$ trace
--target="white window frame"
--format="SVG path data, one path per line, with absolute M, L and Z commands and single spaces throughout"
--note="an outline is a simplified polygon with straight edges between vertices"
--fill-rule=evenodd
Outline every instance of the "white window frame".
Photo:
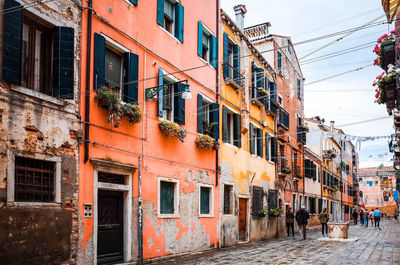
M 229 119 L 229 115 L 228 117 L 228 121 L 227 121 L 229 124 L 227 130 L 228 128 L 229 141 L 224 143 L 229 145 L 235 148 L 239 148 L 236 146 L 235 147 L 233 140 L 234 142 L 233 136 L 234 138 L 234 133 L 233 135 L 234 130 L 233 126 L 234 126 L 233 118 Z M 230 111 L 231 113 L 232 114 L 230 115 L 235 114 L 239 115 L 239 113 L 233 109 L 229 107 L 226 105 L 224 105 L 226 108 L 228 112 L 227 114 L 229 114 Z
M 282 108 L 284 108 L 284 104 L 283 103 L 284 103 L 283 98 L 283 96 L 279 93 L 277 93 L 278 103 L 280 104 Z M 280 103 L 279 102 L 280 99 L 282 103 Z
M 179 211 L 179 181 L 180 180 L 171 178 L 163 177 L 158 177 L 158 181 L 157 198 L 157 217 L 160 218 L 180 218 Z M 160 211 L 160 202 L 161 196 L 160 192 L 161 190 L 161 186 L 160 185 L 161 181 L 175 183 L 174 192 L 174 213 L 172 214 L 161 214 Z
M 234 183 L 230 182 L 225 182 L 223 183 L 222 196 L 222 215 L 227 216 L 234 216 L 234 203 L 235 205 L 234 196 Z M 229 194 L 230 200 L 230 205 L 229 214 L 225 214 L 224 212 L 224 208 L 225 202 L 224 204 L 225 194 L 225 186 L 229 186 L 231 187 L 230 196 Z
M 263 158 L 259 156 L 257 154 L 258 149 L 257 148 L 257 140 L 259 139 L 256 139 L 258 138 L 254 139 L 255 152 L 256 153 L 251 155 L 258 158 Z M 253 124 L 253 132 L 255 132 L 254 128 L 255 129 L 261 129 L 262 131 L 262 128 L 256 124 L 252 122 L 249 123 Z M 253 136 L 250 136 L 250 142 L 252 137 Z M 262 134 L 264 134 L 263 132 Z
M 200 183 L 198 185 L 198 204 L 199 208 L 198 209 L 199 217 L 214 217 L 214 189 L 213 185 Z M 209 199 L 210 206 L 209 204 L 210 213 L 208 214 L 201 214 L 201 188 L 204 187 L 211 189 L 210 190 L 210 201 Z
M 206 60 L 201 57 L 200 58 L 201 60 L 211 66 L 211 42 L 212 36 L 215 36 L 209 28 L 203 23 L 202 22 L 203 28 L 203 32 L 201 33 L 207 35 L 209 39 L 208 40 L 208 45 L 207 60 Z M 203 45 L 203 44 L 204 43 L 200 44 Z
M 163 114 L 162 119 L 165 120 L 169 121 L 174 122 L 174 95 L 175 91 L 173 86 L 172 90 L 171 109 L 171 119 L 168 119 L 163 109 Z M 166 71 L 162 69 L 161 70 L 163 74 L 163 83 L 164 85 L 164 80 L 168 80 L 167 81 L 172 83 L 179 82 L 179 80 L 171 74 Z M 164 97 L 164 94 L 163 95 Z
M 268 137 L 269 135 L 267 142 L 264 144 L 268 145 L 269 156 L 267 157 L 269 157 L 268 161 L 272 163 L 275 163 L 272 158 L 272 141 L 271 141 L 272 139 L 270 138 L 274 137 L 273 135 L 268 132 L 267 131 Z M 266 153 L 265 155 L 267 155 Z
M 20 152 L 8 150 L 7 153 L 8 162 L 7 163 L 7 206 L 61 206 L 61 157 L 51 156 L 41 154 L 27 155 Z M 23 157 L 51 162 L 55 162 L 55 168 L 54 191 L 55 195 L 54 198 L 54 202 L 15 202 L 15 157 L 18 156 Z
M 215 102 L 203 94 L 199 93 L 202 97 L 202 99 L 203 103 L 206 102 L 207 104 L 205 107 L 204 103 L 202 106 L 201 114 L 203 115 L 203 119 L 204 120 L 207 122 L 209 122 L 210 116 L 210 104 L 214 103 Z M 204 119 L 206 117 L 208 118 L 206 119 Z M 208 114 L 206 115 L 203 114 Z

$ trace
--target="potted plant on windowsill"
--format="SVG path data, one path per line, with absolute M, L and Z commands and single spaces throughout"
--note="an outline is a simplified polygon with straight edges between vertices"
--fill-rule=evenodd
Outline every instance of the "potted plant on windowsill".
M 159 123 L 159 128 L 163 134 L 167 136 L 174 137 L 178 138 L 181 142 L 183 142 L 187 135 L 187 131 L 183 128 L 182 128 L 177 124 L 173 122 L 166 120 L 160 120 Z
M 268 210 L 264 209 L 263 209 L 258 212 L 254 214 L 254 216 L 261 217 L 266 217 L 268 213 Z
M 395 35 L 394 37 L 395 29 L 388 34 L 385 34 L 380 37 L 377 42 L 377 44 L 374 49 L 373 52 L 377 54 L 378 57 L 374 60 L 374 65 L 378 65 L 383 69 L 386 71 L 388 70 L 388 66 L 395 63 Z
M 107 88 L 105 88 L 98 91 L 96 97 L 95 95 L 95 100 L 97 100 L 99 106 L 109 111 L 109 116 L 107 120 L 108 123 L 114 123 L 114 127 L 119 127 L 120 123 L 120 118 L 123 114 L 121 102 L 119 98 L 119 94 L 115 91 L 111 89 Z
M 129 124 L 130 123 L 140 123 L 141 119 L 142 119 L 142 115 L 138 105 L 128 103 L 122 106 L 123 115 L 128 117 Z
M 333 188 L 334 191 L 338 191 L 338 186 L 336 185 L 334 185 Z
M 219 147 L 219 141 L 213 138 L 208 135 L 202 134 L 200 134 L 196 136 L 196 138 L 195 143 L 197 148 L 207 150 L 217 150 Z
M 279 217 L 283 211 L 281 209 L 277 208 L 273 208 L 269 210 L 269 216 L 274 217 Z

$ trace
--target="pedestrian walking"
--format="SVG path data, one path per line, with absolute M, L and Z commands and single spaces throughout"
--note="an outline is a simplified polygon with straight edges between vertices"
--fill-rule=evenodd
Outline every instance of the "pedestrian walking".
M 359 214 L 360 218 L 360 225 L 363 225 L 364 212 L 362 209 L 360 212 L 360 216 Z
M 302 205 L 300 210 L 296 213 L 296 220 L 303 233 L 303 239 L 306 239 L 306 229 L 309 217 L 309 214 L 307 210 L 306 210 L 304 205 Z
M 378 229 L 381 230 L 380 225 L 380 218 L 382 214 L 382 213 L 377 207 L 374 212 L 374 216 L 375 226 L 376 227 L 380 228 Z
M 374 212 L 372 209 L 369 213 L 369 218 L 371 222 L 371 227 L 375 226 L 374 225 Z
M 366 211 L 364 217 L 364 226 L 367 227 L 368 227 L 369 220 L 369 216 L 368 211 Z
M 398 214 L 396 209 L 396 212 L 394 214 L 394 219 L 397 220 Z
M 329 220 L 329 214 L 327 212 L 327 208 L 324 208 L 322 213 L 320 213 L 319 218 L 322 228 L 322 237 L 328 237 L 328 230 L 327 223 Z
M 295 215 L 291 208 L 292 207 L 288 207 L 288 210 L 286 214 L 286 219 L 287 233 L 288 239 L 290 235 L 290 229 L 292 232 L 292 239 L 295 239 L 294 232 L 294 221 Z
M 353 214 L 354 225 L 357 225 L 358 215 L 358 213 L 356 209 L 353 209 L 353 213 L 352 216 Z

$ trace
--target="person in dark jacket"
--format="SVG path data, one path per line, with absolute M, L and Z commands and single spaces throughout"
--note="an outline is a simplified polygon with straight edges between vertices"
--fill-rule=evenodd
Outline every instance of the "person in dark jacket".
M 353 214 L 354 225 L 357 225 L 358 215 L 358 213 L 356 209 L 355 210 L 354 208 L 353 212 L 352 216 Z
M 319 218 L 322 228 L 322 237 L 328 237 L 328 230 L 327 223 L 329 220 L 329 214 L 327 212 L 327 208 L 324 208 L 322 213 L 320 213 Z
M 359 217 L 360 219 L 360 225 L 364 225 L 363 220 L 364 222 L 363 218 L 364 220 L 364 211 L 362 210 L 361 209 Z
M 300 210 L 296 213 L 296 220 L 299 226 L 303 233 L 303 239 L 306 239 L 306 229 L 309 217 L 309 213 L 308 212 L 305 208 L 305 206 L 302 206 Z
M 291 207 L 288 207 L 288 210 L 286 214 L 286 218 L 287 234 L 288 238 L 290 235 L 290 229 L 292 232 L 292 236 L 293 240 L 295 238 L 294 233 L 294 220 L 295 216 L 293 211 L 292 211 Z

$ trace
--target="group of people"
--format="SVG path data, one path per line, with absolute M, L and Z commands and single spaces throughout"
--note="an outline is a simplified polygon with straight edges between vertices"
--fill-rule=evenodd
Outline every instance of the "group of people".
M 354 210 L 352 215 L 353 215 L 354 224 L 356 225 L 357 224 L 358 216 L 360 219 L 360 225 L 365 226 L 363 227 L 368 227 L 369 223 L 369 219 L 371 222 L 371 226 L 379 227 L 377 228 L 380 229 L 380 220 L 383 215 L 384 217 L 384 214 L 377 208 L 374 210 L 372 210 L 368 212 L 367 209 L 365 212 L 362 208 L 358 214 L 358 211 L 356 209 Z
M 296 221 L 303 235 L 303 239 L 306 239 L 306 230 L 308 222 L 309 217 L 309 213 L 305 208 L 305 206 L 301 206 L 300 210 L 295 214 L 289 206 L 286 215 L 287 236 L 290 237 L 290 233 L 292 234 L 292 238 L 295 239 L 294 230 L 294 221 Z M 356 208 L 353 212 L 354 223 L 356 226 L 358 217 L 359 215 L 361 225 L 368 227 L 369 220 L 371 220 L 371 226 L 374 226 L 381 230 L 380 225 L 380 219 L 383 214 L 377 207 L 375 210 L 367 211 L 361 210 L 359 214 Z M 322 228 L 322 237 L 328 237 L 328 228 L 327 224 L 329 220 L 329 213 L 327 212 L 327 208 L 324 208 L 321 214 L 319 214 L 319 218 Z
M 297 224 L 298 224 L 303 236 L 303 239 L 306 239 L 306 230 L 308 222 L 309 217 L 309 213 L 308 212 L 305 208 L 305 206 L 301 206 L 300 210 L 295 214 L 294 213 L 291 208 L 290 206 L 286 214 L 287 236 L 290 237 L 290 231 L 292 234 L 292 238 L 295 239 L 294 230 L 294 221 L 296 220 Z M 329 215 L 326 208 L 324 208 L 322 213 L 319 215 L 319 219 L 322 226 L 322 236 L 324 237 L 328 237 L 328 229 L 327 224 L 329 220 Z

